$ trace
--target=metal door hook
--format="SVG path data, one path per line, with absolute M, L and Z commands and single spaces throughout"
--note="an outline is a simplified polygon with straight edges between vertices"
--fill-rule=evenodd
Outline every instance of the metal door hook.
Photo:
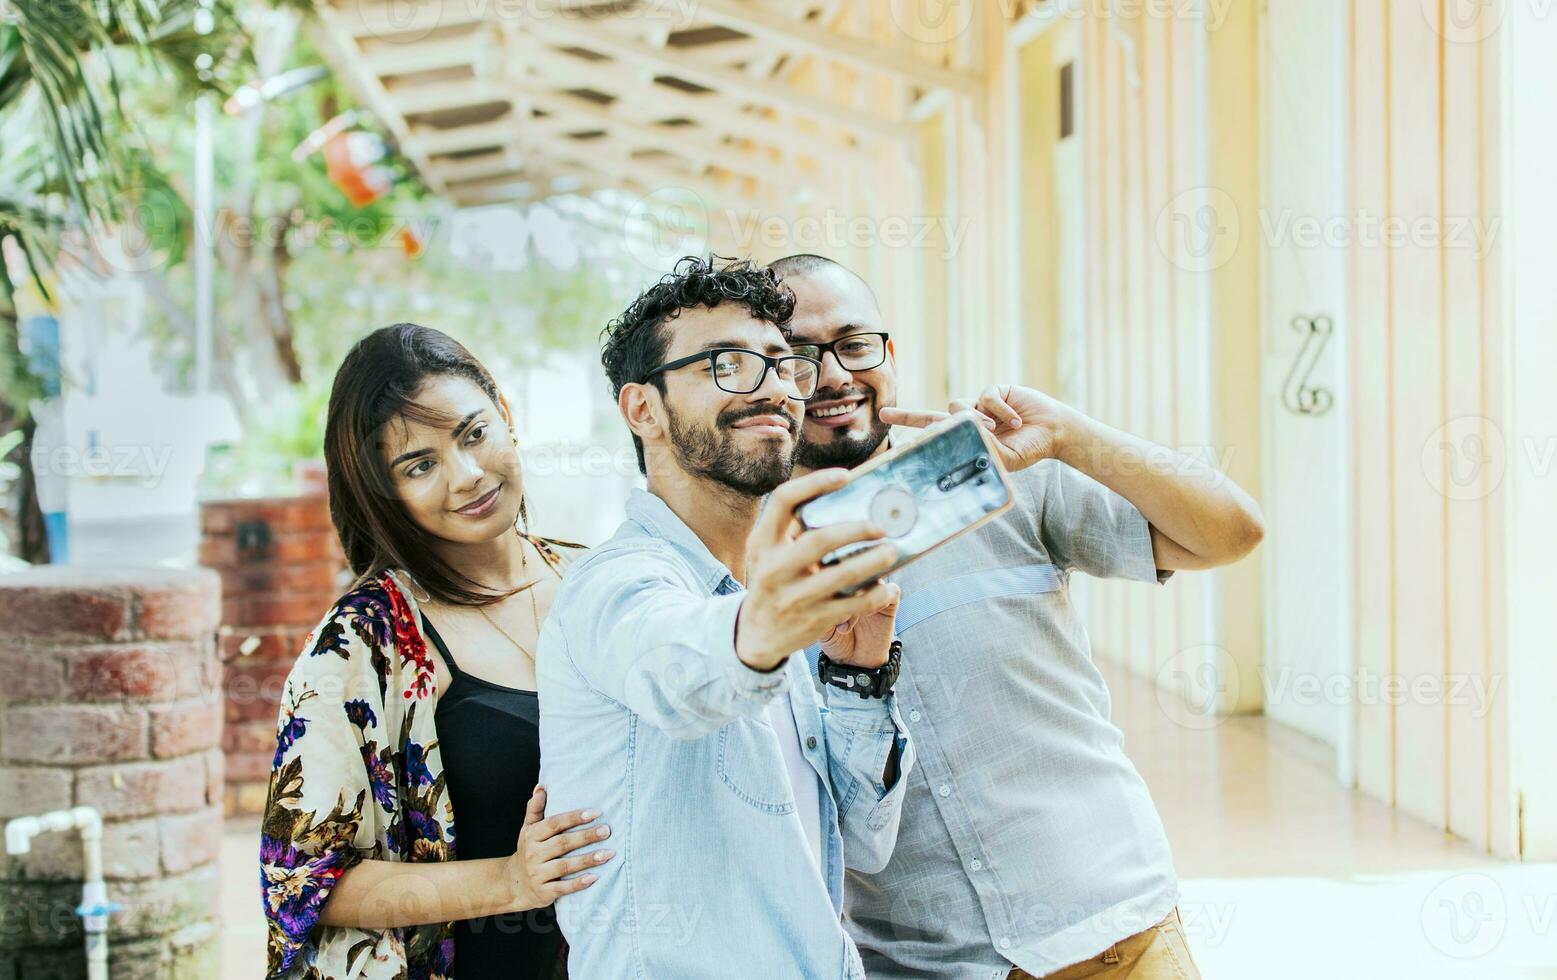
M 1304 334 L 1304 340 L 1296 358 L 1283 383 L 1282 394 L 1283 405 L 1297 415 L 1319 416 L 1324 414 L 1334 405 L 1333 393 L 1327 388 L 1307 384 L 1308 380 L 1334 330 L 1333 320 L 1329 316 L 1320 314 L 1312 317 L 1298 316 L 1292 320 L 1292 328 Z

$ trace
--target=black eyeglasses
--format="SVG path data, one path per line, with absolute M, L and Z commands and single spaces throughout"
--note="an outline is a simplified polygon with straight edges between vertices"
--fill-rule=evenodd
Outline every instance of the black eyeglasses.
M 819 365 L 826 352 L 832 351 L 841 368 L 848 371 L 862 371 L 874 369 L 885 362 L 888 332 L 863 332 L 844 336 L 827 343 L 791 343 L 794 353 L 815 359 Z
M 734 394 L 746 394 L 757 390 L 764 382 L 769 370 L 775 371 L 781 382 L 800 400 L 809 399 L 815 393 L 820 371 L 820 362 L 814 358 L 795 354 L 771 357 L 752 350 L 736 348 L 713 348 L 669 362 L 645 373 L 644 382 L 655 375 L 707 360 L 712 379 L 721 390 Z

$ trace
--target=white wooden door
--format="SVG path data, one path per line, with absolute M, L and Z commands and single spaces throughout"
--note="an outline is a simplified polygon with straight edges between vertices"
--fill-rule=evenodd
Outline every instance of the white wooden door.
M 1084 94 L 1080 87 L 1083 76 L 1079 24 L 1069 20 L 1054 28 L 1053 71 L 1063 72 L 1068 64 L 1069 85 L 1062 88 L 1062 98 L 1068 94 L 1071 105 L 1064 111 L 1073 122 L 1072 131 L 1055 141 L 1052 153 L 1052 171 L 1054 175 L 1055 212 L 1057 216 L 1056 286 L 1058 294 L 1057 397 L 1084 410 L 1090 407 L 1085 385 L 1088 350 L 1085 299 L 1086 217 L 1085 213 L 1086 187 L 1083 167 L 1081 126 Z
M 1264 681 L 1267 715 L 1336 746 L 1339 779 L 1351 783 L 1351 634 L 1347 606 L 1350 554 L 1345 335 L 1347 244 L 1356 227 L 1347 214 L 1345 173 L 1347 29 L 1345 0 L 1267 0 L 1262 18 L 1263 194 L 1257 229 L 1264 247 L 1263 348 L 1262 361 L 1266 600 Z

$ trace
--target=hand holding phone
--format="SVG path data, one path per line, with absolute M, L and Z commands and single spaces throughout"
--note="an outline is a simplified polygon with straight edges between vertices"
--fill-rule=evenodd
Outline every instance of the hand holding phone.
M 869 520 L 852 521 L 817 531 L 807 531 L 794 519 L 797 506 L 846 484 L 847 472 L 830 468 L 782 484 L 768 498 L 747 543 L 747 591 L 737 615 L 735 645 L 738 658 L 756 670 L 772 670 L 793 653 L 817 641 L 841 623 L 896 603 L 897 586 L 879 581 L 895 559 L 895 549 L 871 547 L 885 533 Z M 850 549 L 849 559 L 824 567 L 821 560 L 841 548 Z M 869 588 L 849 590 L 849 585 L 870 582 Z

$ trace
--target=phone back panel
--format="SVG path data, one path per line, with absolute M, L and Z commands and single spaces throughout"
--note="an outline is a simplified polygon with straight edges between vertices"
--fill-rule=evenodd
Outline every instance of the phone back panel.
M 955 416 L 925 431 L 920 439 L 864 465 L 844 487 L 808 502 L 796 511 L 804 527 L 814 528 L 856 521 L 875 521 L 887 531 L 886 540 L 896 544 L 900 553 L 894 570 L 1008 509 L 1013 497 L 997 455 L 989 446 L 979 425 L 969 416 Z M 829 564 L 879 542 L 862 542 L 842 548 L 828 555 L 824 562 Z

